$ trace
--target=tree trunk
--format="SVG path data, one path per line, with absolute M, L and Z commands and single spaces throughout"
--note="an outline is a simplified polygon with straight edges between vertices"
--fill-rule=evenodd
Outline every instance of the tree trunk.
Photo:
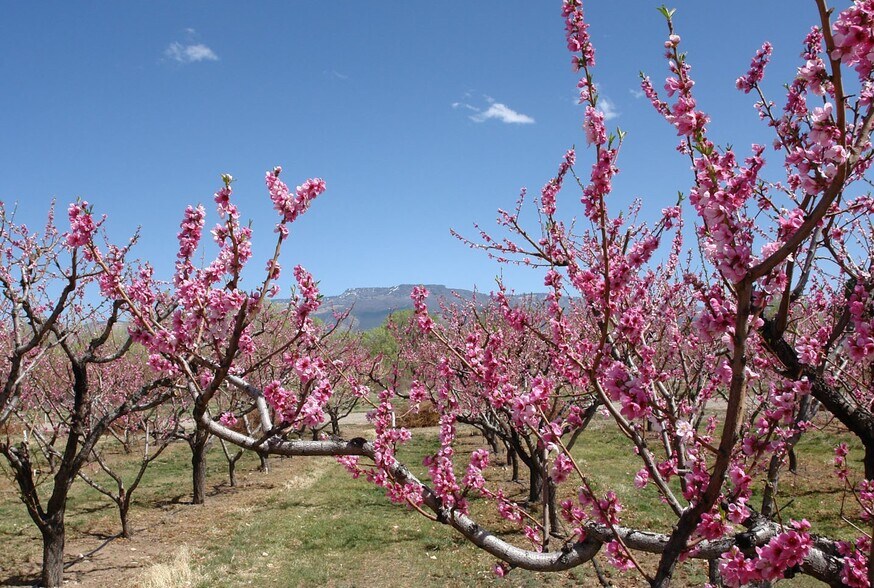
M 491 431 L 487 429 L 483 429 L 483 436 L 489 446 L 492 454 L 497 455 L 499 450 L 495 434 Z
M 258 470 L 264 473 L 269 473 L 269 467 L 268 458 L 266 454 L 260 453 L 258 454 L 260 463 Z
M 332 434 L 335 438 L 339 438 L 341 433 L 339 421 L 336 414 L 330 412 L 330 419 Z
M 43 555 L 41 581 L 43 587 L 52 588 L 62 586 L 63 582 L 65 535 L 64 518 L 63 511 L 46 524 L 42 529 L 43 547 Z
M 549 517 L 548 517 L 550 529 L 554 532 L 558 532 L 559 528 L 559 521 L 558 512 L 556 506 L 557 487 L 552 478 L 548 478 L 546 486 L 546 491 L 548 492 L 547 499 L 545 503 L 549 510 Z
M 129 495 L 123 496 L 118 505 L 120 519 L 122 531 L 121 532 L 121 537 L 128 539 L 134 535 L 130 524 L 129 517 L 130 500 Z
M 862 439 L 865 450 L 863 463 L 864 465 L 866 479 L 874 479 L 874 442 L 866 442 L 866 439 Z
M 533 505 L 539 502 L 542 496 L 544 483 L 544 478 L 542 470 L 539 465 L 533 460 L 529 467 L 529 488 L 528 503 Z
M 506 450 L 506 465 L 511 466 L 512 470 L 511 481 L 515 482 L 519 481 L 519 460 L 515 448 L 510 443 L 504 442 Z
M 235 473 L 237 458 L 235 458 L 228 460 L 228 466 L 229 484 L 232 488 L 236 486 L 236 480 Z
M 207 447 L 207 443 L 210 437 L 209 432 L 198 429 L 194 434 L 190 443 L 192 451 L 192 471 L 193 493 L 192 504 L 204 504 L 205 498 L 206 474 L 206 465 L 205 458 Z
M 780 472 L 782 465 L 782 456 L 778 454 L 771 455 L 766 477 L 766 482 L 763 494 L 761 510 L 762 517 L 770 518 L 774 515 L 776 507 L 775 498 L 777 494 Z

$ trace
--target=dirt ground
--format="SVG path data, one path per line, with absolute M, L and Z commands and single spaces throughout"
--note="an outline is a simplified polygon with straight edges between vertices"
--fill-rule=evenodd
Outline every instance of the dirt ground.
M 66 547 L 68 567 L 65 573 L 65 585 L 97 588 L 154 585 L 161 584 L 150 579 L 153 565 L 171 562 L 183 546 L 195 550 L 206 549 L 222 535 L 230 521 L 236 522 L 240 513 L 263 504 L 266 498 L 280 488 L 306 488 L 314 483 L 328 464 L 316 460 L 274 459 L 270 461 L 270 473 L 240 469 L 236 487 L 229 487 L 224 483 L 210 488 L 205 505 L 193 505 L 184 501 L 188 500 L 187 487 L 182 499 L 173 498 L 150 509 L 142 509 L 131 515 L 135 535 L 129 539 L 111 539 L 95 553 L 86 555 L 102 543 L 99 534 L 68 540 Z M 1 586 L 33 586 L 38 579 L 41 564 L 38 559 L 26 563 L 13 577 L 0 578 Z

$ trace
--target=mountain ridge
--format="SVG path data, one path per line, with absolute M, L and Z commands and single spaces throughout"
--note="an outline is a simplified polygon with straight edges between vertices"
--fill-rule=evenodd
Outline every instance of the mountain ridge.
M 488 300 L 490 293 L 458 288 L 451 288 L 440 284 L 399 284 L 394 286 L 384 287 L 364 287 L 350 288 L 335 296 L 324 296 L 320 307 L 313 315 L 329 323 L 335 320 L 334 316 L 349 312 L 348 323 L 355 330 L 364 331 L 380 326 L 391 313 L 414 308 L 410 296 L 414 287 L 424 285 L 430 294 L 426 301 L 429 311 L 439 311 L 441 299 L 450 302 L 457 300 L 468 302 L 476 299 Z M 512 300 L 522 300 L 531 296 L 542 297 L 543 293 L 507 295 Z M 288 303 L 289 299 L 276 300 L 277 303 Z

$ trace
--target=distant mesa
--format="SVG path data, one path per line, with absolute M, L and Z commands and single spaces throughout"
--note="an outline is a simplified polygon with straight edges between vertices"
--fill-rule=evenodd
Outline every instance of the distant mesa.
M 349 319 L 353 329 L 362 331 L 371 329 L 381 325 L 390 314 L 407 309 L 413 309 L 413 304 L 410 296 L 416 284 L 404 284 L 390 287 L 356 288 L 348 289 L 338 296 L 324 296 L 321 307 L 314 315 L 328 323 L 334 322 L 334 316 L 350 310 Z M 441 299 L 449 303 L 460 300 L 469 301 L 475 298 L 484 302 L 488 299 L 488 292 L 474 292 L 470 290 L 450 288 L 442 285 L 424 284 L 430 294 L 427 300 L 429 310 L 438 312 Z M 287 303 L 289 299 L 276 300 L 277 303 Z M 522 299 L 525 295 L 517 295 L 510 298 Z

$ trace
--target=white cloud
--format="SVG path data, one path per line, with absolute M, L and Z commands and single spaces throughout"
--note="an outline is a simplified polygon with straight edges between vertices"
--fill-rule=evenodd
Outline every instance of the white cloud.
M 629 91 L 632 96 L 637 99 L 642 99 L 645 95 L 645 94 L 642 90 L 636 89 L 630 89 Z
M 531 124 L 536 121 L 531 117 L 513 110 L 502 103 L 494 102 L 485 111 L 481 111 L 469 117 L 476 122 L 483 122 L 489 119 L 496 119 L 507 124 Z
M 180 63 L 194 63 L 204 61 L 216 61 L 219 59 L 215 52 L 203 43 L 184 45 L 178 42 L 174 42 L 169 45 L 164 53 L 165 57 L 176 61 Z
M 455 102 L 451 105 L 453 109 L 457 109 L 461 108 L 474 112 L 468 117 L 475 122 L 481 123 L 491 119 L 497 120 L 506 124 L 532 124 L 535 122 L 534 118 L 514 110 L 502 103 L 497 102 L 489 96 L 483 96 L 484 100 L 488 103 L 488 107 L 484 109 L 464 102 Z M 466 93 L 465 98 L 471 98 L 470 93 Z
M 604 120 L 607 121 L 617 118 L 620 114 L 616 108 L 615 104 L 605 96 L 600 96 L 597 102 L 598 110 L 602 112 L 604 116 Z

